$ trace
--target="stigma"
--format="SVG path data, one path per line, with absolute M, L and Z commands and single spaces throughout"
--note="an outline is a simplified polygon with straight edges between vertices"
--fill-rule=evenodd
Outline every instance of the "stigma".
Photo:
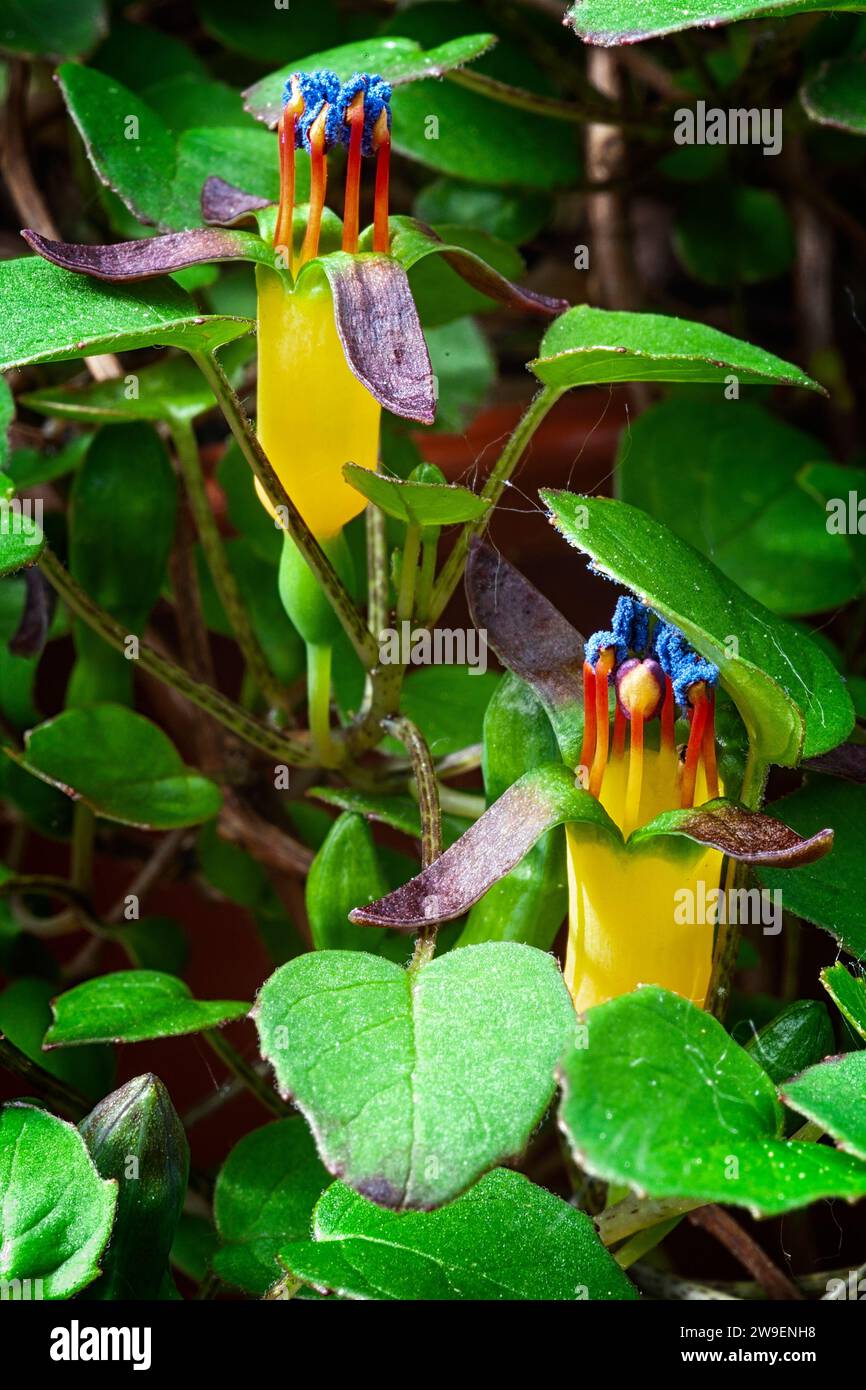
M 626 837 L 645 820 L 676 806 L 689 807 L 719 795 L 714 719 L 718 669 L 691 649 L 681 631 L 660 619 L 631 597 L 619 598 L 609 629 L 597 632 L 586 643 L 583 673 L 584 729 L 579 772 L 581 782 L 609 811 Z M 688 737 L 681 752 L 676 741 L 677 705 L 688 722 Z M 611 693 L 614 697 L 611 733 Z
M 380 76 L 356 73 L 342 84 L 334 72 L 324 69 L 309 73 L 294 72 L 285 84 L 278 136 L 280 171 L 280 197 L 273 244 L 281 249 L 286 265 L 293 273 L 317 255 L 327 187 L 329 151 L 339 144 L 347 147 L 342 249 L 352 254 L 358 250 L 360 190 L 362 159 L 376 157 L 374 202 L 373 251 L 387 254 L 389 247 L 388 214 L 391 126 L 391 88 Z M 292 232 L 295 201 L 295 149 L 305 148 L 310 156 L 310 192 L 307 224 L 301 253 L 295 261 Z

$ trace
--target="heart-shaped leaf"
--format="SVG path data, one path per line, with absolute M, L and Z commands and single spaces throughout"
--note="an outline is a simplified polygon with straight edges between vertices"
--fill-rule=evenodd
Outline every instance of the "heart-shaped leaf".
M 860 53 L 824 63 L 804 84 L 800 92 L 801 101 L 810 118 L 818 123 L 860 135 L 866 134 L 866 55 Z
M 860 959 L 866 959 L 866 910 L 861 889 L 866 843 L 866 787 L 811 773 L 804 787 L 769 806 L 772 813 L 804 835 L 814 834 L 822 825 L 833 825 L 835 832 L 833 852 L 827 859 L 781 874 L 771 868 L 757 867 L 760 884 L 770 889 L 782 889 L 786 910 L 829 931 L 844 949 Z
M 749 18 L 770 18 L 823 11 L 831 12 L 861 9 L 860 0 L 706 0 L 702 5 L 685 4 L 683 0 L 575 0 L 565 18 L 579 37 L 590 43 L 606 45 L 629 43 L 694 27 L 712 26 Z
M 191 298 L 172 282 L 112 287 L 57 267 L 37 256 L 0 262 L 0 293 L 5 309 L 0 342 L 0 368 L 71 359 L 104 352 L 122 352 L 155 345 L 180 347 L 190 351 L 206 351 L 250 331 L 253 324 L 247 319 L 201 313 Z
M 53 1002 L 54 1021 L 45 1036 L 45 1046 L 49 1048 L 110 1041 L 130 1043 L 203 1031 L 243 1017 L 248 1013 L 249 1004 L 239 1001 L 213 1000 L 201 1001 L 193 998 L 187 985 L 175 976 L 148 970 L 117 971 L 88 980 L 58 996 Z
M 591 557 L 592 568 L 628 588 L 667 621 L 681 630 L 696 649 L 719 666 L 723 685 L 733 698 L 759 755 L 767 761 L 793 766 L 800 757 L 824 752 L 844 740 L 853 725 L 853 709 L 843 682 L 826 655 L 801 632 L 750 599 L 710 561 L 652 517 L 621 501 L 545 490 L 540 494 L 551 513 L 551 520 L 570 543 Z
M 282 96 L 286 81 L 296 71 L 332 70 L 343 82 L 359 71 L 378 74 L 394 88 L 424 78 L 436 78 L 475 59 L 493 46 L 497 40 L 493 34 L 462 35 L 425 52 L 413 39 L 391 36 L 380 38 L 374 37 L 296 59 L 292 63 L 260 80 L 244 92 L 245 106 L 255 117 L 271 126 L 276 126 L 282 107 Z
M 302 1118 L 296 1115 L 267 1125 L 244 1136 L 230 1152 L 217 1177 L 214 1194 L 214 1218 L 223 1244 L 212 1259 L 213 1270 L 223 1281 L 259 1297 L 282 1276 L 277 1256 L 284 1244 L 307 1237 L 314 1207 L 330 1178 L 319 1158 L 310 1132 Z
M 704 324 L 661 315 L 605 310 L 582 304 L 563 313 L 546 331 L 537 356 L 528 366 L 543 383 L 562 389 L 600 383 L 658 381 L 723 384 L 728 377 L 735 376 L 740 384 L 781 384 L 822 391 L 822 387 L 796 367 L 755 346 L 732 337 Z
M 27 733 L 24 751 L 15 757 L 22 767 L 77 799 L 85 801 L 98 815 L 113 821 L 155 829 L 165 829 L 201 823 L 212 818 L 220 809 L 221 795 L 215 783 L 187 768 L 162 730 L 145 718 L 121 706 L 104 704 L 68 710 Z
M 388 515 L 408 524 L 445 526 L 475 519 L 483 515 L 489 507 L 489 501 L 468 489 L 454 485 L 407 481 L 379 474 L 350 463 L 343 466 L 343 475 L 348 483 Z
M 115 1183 L 101 1179 L 76 1128 L 47 1112 L 25 1103 L 11 1103 L 0 1108 L 0 1275 L 6 1299 L 65 1299 L 73 1296 L 99 1275 L 99 1261 L 111 1233 L 117 1191 Z
M 825 969 L 821 973 L 821 980 L 837 1007 L 851 1026 L 862 1037 L 866 1041 L 866 981 L 865 977 L 852 975 L 844 965 L 839 964 Z
M 554 958 L 530 947 L 509 943 L 494 943 L 450 952 L 411 972 L 378 957 L 356 952 L 323 952 L 305 955 L 282 966 L 262 988 L 255 1010 L 263 1056 L 273 1064 L 281 1094 L 291 1097 L 311 1123 L 324 1164 L 356 1190 L 387 1207 L 422 1209 L 438 1206 L 459 1194 L 487 1169 L 522 1150 L 553 1094 L 553 1072 L 575 1025 L 572 1007 Z
M 835 1139 L 842 1150 L 866 1161 L 866 1051 L 857 1051 L 822 1062 L 787 1081 L 781 1093 L 782 1100 L 809 1120 L 820 1125 Z
M 589 1010 L 585 1016 L 587 1033 L 561 1066 L 563 1093 L 561 1120 L 578 1162 L 589 1172 L 608 1181 L 622 1183 L 651 1198 L 671 1197 L 746 1206 L 754 1215 L 775 1215 L 832 1195 L 853 1201 L 866 1195 L 866 1164 L 814 1143 L 784 1141 L 781 1137 L 782 1115 L 773 1083 L 761 1066 L 734 1042 L 718 1021 L 678 995 L 652 985 Z
M 633 1286 L 601 1243 L 589 1217 L 514 1171 L 495 1169 L 449 1206 L 434 1212 L 395 1214 L 373 1205 L 341 1183 L 331 1185 L 315 1207 L 312 1239 L 283 1246 L 280 1259 L 290 1272 L 316 1286 L 350 1298 L 405 1300 L 520 1300 L 631 1299 L 637 1296 Z

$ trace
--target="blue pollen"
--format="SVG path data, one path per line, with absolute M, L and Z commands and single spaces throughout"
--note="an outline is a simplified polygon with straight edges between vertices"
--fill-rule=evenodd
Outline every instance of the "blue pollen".
M 615 647 L 617 665 L 626 660 L 630 651 L 643 653 L 647 647 L 649 628 L 649 614 L 645 606 L 629 596 L 621 596 L 617 601 L 612 620 L 612 629 L 595 632 L 585 644 L 585 659 L 594 667 L 602 651 Z
M 681 707 L 688 708 L 688 691 L 695 684 L 703 682 L 710 686 L 716 685 L 719 677 L 719 671 L 716 665 L 698 655 L 688 644 L 683 634 L 674 626 L 659 619 L 653 638 L 653 644 L 656 657 L 664 672 L 671 680 L 675 699 Z
M 329 107 L 325 122 L 325 151 L 339 144 L 349 145 L 351 128 L 346 118 L 347 109 L 358 94 L 364 93 L 364 115 L 362 141 L 362 154 L 368 156 L 374 153 L 374 130 L 383 110 L 387 113 L 387 126 L 391 128 L 391 87 L 380 75 L 356 73 L 342 84 L 334 72 L 324 69 L 309 73 L 297 72 L 285 84 L 282 101 L 284 108 L 293 96 L 292 80 L 296 82 L 304 101 L 304 111 L 297 121 L 295 131 L 295 145 L 310 150 L 310 129 L 326 102 Z

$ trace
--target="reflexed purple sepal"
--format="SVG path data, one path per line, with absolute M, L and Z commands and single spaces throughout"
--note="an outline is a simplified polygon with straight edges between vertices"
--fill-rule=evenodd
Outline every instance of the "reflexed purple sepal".
M 101 245 L 74 244 L 50 240 L 30 229 L 21 230 L 23 238 L 36 253 L 64 269 L 108 281 L 141 280 L 180 270 L 191 265 L 218 260 L 250 259 L 253 238 L 247 233 L 211 228 L 200 228 L 115 244 Z
M 450 251 L 443 253 L 444 258 L 465 281 L 480 292 L 509 308 L 546 317 L 557 317 L 570 307 L 568 300 L 542 294 L 508 280 L 491 266 L 476 257 Z
M 823 829 L 807 839 L 782 822 L 761 812 L 753 811 L 731 802 L 720 799 L 698 807 L 665 812 L 630 836 L 629 848 L 664 835 L 681 835 L 716 849 L 741 862 L 780 868 L 792 868 L 811 863 L 827 854 L 832 848 L 834 833 L 832 829 Z
M 317 262 L 328 278 L 333 297 L 336 326 L 349 368 L 380 404 L 394 414 L 426 424 L 432 423 L 435 415 L 434 381 L 428 351 L 405 271 L 396 262 L 381 256 L 354 257 L 337 253 Z
M 814 771 L 859 783 L 866 783 L 866 745 L 850 743 L 844 743 L 828 752 L 804 761 L 802 765 L 804 769 Z
M 210 225 L 229 227 L 234 226 L 251 217 L 254 213 L 272 205 L 270 201 L 244 191 L 214 175 L 207 177 L 202 189 L 200 202 L 203 220 Z
M 573 766 L 578 760 L 582 725 L 582 675 L 584 656 L 584 639 L 544 595 L 489 545 L 477 539 L 472 542 L 465 581 L 471 617 L 503 665 L 533 688 L 548 712 L 565 760 Z
M 545 832 L 567 822 L 581 822 L 593 832 L 611 837 L 614 843 L 622 844 L 619 832 L 598 801 L 576 783 L 573 772 L 560 764 L 548 764 L 530 771 L 512 785 L 455 843 L 418 876 L 378 901 L 359 907 L 350 914 L 350 920 L 358 924 L 391 928 L 408 933 L 426 924 L 448 921 L 462 915 L 495 883 L 514 868 Z

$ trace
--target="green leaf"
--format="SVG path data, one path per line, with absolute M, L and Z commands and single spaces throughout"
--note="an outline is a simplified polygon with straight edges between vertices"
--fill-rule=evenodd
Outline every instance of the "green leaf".
M 821 972 L 821 981 L 845 1019 L 862 1038 L 866 1041 L 866 979 L 851 974 L 844 965 L 839 964 L 825 969 Z
M 343 476 L 349 484 L 388 515 L 408 524 L 429 525 L 448 525 L 476 519 L 484 514 L 490 506 L 489 502 L 467 488 L 454 485 L 407 481 L 388 477 L 348 462 L 343 467 Z
M 114 1079 L 115 1059 L 110 1049 L 102 1047 L 83 1048 L 73 1053 L 49 1053 L 42 1050 L 43 1038 L 51 1022 L 51 1000 L 56 991 L 49 981 L 36 978 L 23 978 L 11 982 L 0 995 L 0 1031 L 21 1051 L 44 1070 L 90 1098 L 97 1099 L 110 1089 Z
M 594 569 L 631 589 L 665 620 L 675 624 L 700 653 L 720 666 L 722 684 L 733 698 L 759 755 L 769 762 L 793 766 L 800 756 L 811 756 L 834 747 L 847 736 L 853 724 L 853 710 L 843 682 L 824 653 L 797 629 L 750 599 L 706 558 L 656 520 L 620 501 L 542 490 L 541 497 L 552 513 L 552 520 L 569 542 L 590 556 Z M 737 655 L 732 655 L 731 637 L 735 638 Z
M 436 77 L 472 61 L 496 42 L 495 36 L 483 33 L 456 38 L 425 52 L 415 40 L 400 37 L 370 38 L 296 58 L 288 65 L 260 80 L 244 93 L 246 109 L 263 121 L 275 126 L 280 114 L 282 93 L 286 81 L 295 70 L 313 71 L 324 68 L 334 71 L 343 82 L 357 72 L 377 73 L 392 86 L 399 86 L 427 77 Z
M 23 405 L 47 416 L 89 423 L 111 423 L 137 420 L 162 421 L 169 415 L 190 420 L 213 408 L 213 396 L 198 367 L 187 357 L 164 358 L 138 371 L 104 381 L 92 381 L 84 385 L 62 384 L 43 388 L 20 397 Z
M 800 97 L 803 106 L 811 119 L 821 124 L 859 135 L 866 135 L 866 55 L 861 53 L 854 56 L 847 56 L 825 63 L 801 86 Z
M 76 1128 L 43 1110 L 21 1102 L 0 1107 L 0 1276 L 6 1298 L 66 1299 L 74 1295 L 99 1275 L 99 1261 L 110 1235 L 116 1199 L 116 1184 L 101 1179 Z M 31 1281 L 22 1288 L 16 1289 L 11 1281 Z
M 142 716 L 120 706 L 105 704 L 68 710 L 30 731 L 18 760 L 23 768 L 89 805 L 100 817 L 144 828 L 167 829 L 200 823 L 215 816 L 222 802 L 219 790 L 212 781 L 187 768 L 163 731 Z
M 435 429 L 449 433 L 461 433 L 481 407 L 496 378 L 496 362 L 485 334 L 472 318 L 465 317 L 441 326 L 426 328 L 425 335 L 437 390 Z
M 550 203 L 540 193 L 527 194 L 442 178 L 428 183 L 417 195 L 414 207 L 415 216 L 429 224 L 457 224 L 471 228 L 484 228 L 491 236 L 518 246 L 534 238 L 547 223 L 550 216 Z
M 115 13 L 109 34 L 91 60 L 91 65 L 113 77 L 134 91 L 138 91 L 152 84 L 184 74 L 204 79 L 208 76 L 206 66 L 193 49 L 163 29 L 159 30 L 144 24 L 128 21 Z
M 161 279 L 153 283 L 110 285 L 64 270 L 37 256 L 0 262 L 0 294 L 6 309 L 0 341 L 0 368 L 76 358 L 107 352 L 122 352 L 155 345 L 180 347 L 190 351 L 206 351 L 250 331 L 252 323 L 246 319 L 202 314 L 191 298 L 174 283 Z
M 825 506 L 811 487 L 803 487 L 800 476 L 806 465 L 826 453 L 823 444 L 748 402 L 737 403 L 677 397 L 651 407 L 635 420 L 621 438 L 617 463 L 617 495 L 625 502 L 643 509 L 695 546 L 752 597 L 782 615 L 810 613 L 843 605 L 863 589 L 864 577 L 854 560 L 849 536 L 829 534 Z M 830 465 L 832 474 L 848 472 Z
M 771 813 L 806 836 L 821 825 L 832 825 L 835 831 L 833 851 L 823 860 L 785 872 L 761 868 L 756 871 L 763 887 L 783 890 L 785 909 L 829 931 L 844 949 L 860 959 L 866 959 L 866 906 L 862 895 L 863 866 L 866 855 L 866 786 L 810 773 L 804 787 L 768 807 Z
M 343 813 L 334 823 L 314 859 L 306 882 L 305 899 L 314 947 L 318 950 L 356 950 L 385 955 L 390 959 L 405 961 L 412 950 L 406 939 L 356 926 L 347 919 L 351 910 L 384 895 L 389 887 L 367 821 L 359 814 Z
M 104 1301 L 158 1299 L 167 1270 L 171 1245 L 185 1199 L 189 1168 L 189 1147 L 184 1129 L 162 1081 L 147 1073 L 130 1081 L 101 1101 L 79 1126 L 100 1177 L 116 1181 L 118 1196 L 113 1233 L 104 1261 L 102 1277 L 88 1289 L 86 1297 Z
M 398 1214 L 380 1209 L 338 1182 L 329 1187 L 314 1209 L 313 1239 L 284 1246 L 281 1261 L 297 1277 L 350 1298 L 398 1300 L 520 1300 L 631 1299 L 637 1296 L 633 1286 L 601 1243 L 589 1217 L 518 1173 L 496 1168 L 455 1202 L 438 1211 Z
M 5 472 L 9 453 L 8 432 L 15 416 L 15 400 L 4 377 L 0 376 L 0 466 Z
M 734 1042 L 718 1021 L 679 996 L 652 985 L 589 1010 L 585 1016 L 587 1032 L 562 1065 L 563 1102 L 560 1117 L 578 1163 L 594 1176 L 625 1185 L 651 1198 L 675 1197 L 747 1207 L 755 1216 L 781 1214 L 830 1195 L 853 1200 L 866 1195 L 866 1165 L 814 1143 L 786 1142 L 780 1137 L 783 1118 L 772 1081 L 760 1065 Z
M 553 1091 L 553 1070 L 571 1035 L 575 1015 L 554 958 L 515 943 L 495 943 L 451 952 L 411 972 L 380 958 L 356 952 L 311 953 L 285 965 L 263 985 L 255 1010 L 263 1056 L 273 1064 L 281 1093 L 292 1098 L 311 1123 L 324 1164 L 358 1191 L 385 1206 L 418 1209 L 441 1205 L 460 1193 L 490 1167 L 521 1150 L 543 1114 Z
M 836 1140 L 840 1149 L 866 1160 L 866 1052 L 858 1051 L 828 1060 L 803 1072 L 786 1083 L 781 1094 L 783 1101 L 811 1121 L 818 1124 Z
M 543 383 L 562 389 L 592 384 L 636 381 L 710 383 L 723 384 L 728 376 L 735 375 L 740 384 L 791 385 L 819 391 L 823 389 L 800 369 L 755 346 L 732 337 L 705 324 L 662 315 L 603 310 L 582 304 L 562 314 L 546 331 L 537 356 L 528 366 Z
M 107 30 L 108 24 L 104 0 L 77 0 L 72 4 L 57 5 L 55 0 L 5 0 L 0 28 L 0 50 L 28 57 L 57 59 L 82 55 L 92 49 Z
M 482 741 L 484 715 L 488 704 L 496 688 L 498 677 L 478 666 L 450 665 L 427 665 L 407 676 L 401 693 L 400 710 L 423 731 L 433 756 L 438 759 Z M 461 634 L 455 635 L 458 645 Z
M 791 269 L 795 255 L 795 242 L 791 220 L 780 198 L 770 190 L 738 186 L 719 185 L 712 187 L 702 186 L 686 197 L 677 217 L 674 233 L 674 244 L 680 260 L 690 274 L 704 284 L 732 289 L 739 285 L 750 285 L 778 277 Z
M 283 1274 L 276 1258 L 284 1244 L 307 1237 L 314 1207 L 330 1178 L 318 1157 L 312 1137 L 302 1118 L 297 1116 L 271 1123 L 246 1135 L 232 1149 L 218 1174 L 214 1194 L 214 1215 L 222 1243 L 212 1262 L 213 1271 L 224 1281 L 254 1296 L 262 1296 Z
M 712 0 L 699 6 L 686 5 L 682 0 L 575 0 L 565 18 L 579 37 L 589 42 L 607 45 L 631 42 L 695 27 L 715 25 L 750 18 L 769 18 L 818 12 L 841 12 L 863 9 L 862 0 Z
M 202 1001 L 193 998 L 187 985 L 175 976 L 148 970 L 127 970 L 93 978 L 61 994 L 53 1001 L 54 1021 L 45 1038 L 45 1047 L 77 1046 L 84 1043 L 112 1041 L 130 1043 L 203 1031 L 243 1017 L 249 1012 L 249 1004 L 239 1001 L 214 1000 Z
M 830 1053 L 834 1045 L 834 1034 L 828 1011 L 822 1002 L 814 1000 L 798 1000 L 790 1004 L 747 1043 L 745 1048 L 764 1069 L 777 1086 Z
M 16 450 L 7 464 L 6 471 L 20 491 L 63 477 L 77 469 L 85 458 L 93 436 L 81 434 L 57 450 L 46 448 L 35 449 L 27 448 Z
M 25 567 L 34 564 L 44 546 L 45 540 L 39 519 L 41 503 L 34 504 L 30 499 L 0 499 L 0 578 L 13 574 Z

